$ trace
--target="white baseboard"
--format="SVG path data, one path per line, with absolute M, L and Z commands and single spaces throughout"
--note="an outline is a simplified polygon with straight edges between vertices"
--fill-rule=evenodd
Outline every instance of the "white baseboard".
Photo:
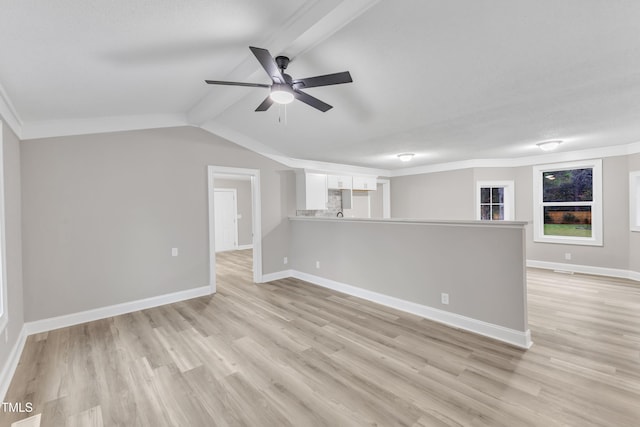
M 4 401 L 5 397 L 21 356 L 24 346 L 26 342 L 27 334 L 25 326 L 23 325 L 18 338 L 12 349 L 6 362 L 0 373 L 0 401 Z
M 566 271 L 570 272 L 594 275 L 629 279 L 637 281 L 640 281 L 640 272 L 637 272 L 630 270 L 598 267 L 586 265 L 563 263 L 550 262 L 534 260 L 527 260 L 526 265 L 528 267 L 544 269 Z
M 284 270 L 282 271 L 272 273 L 264 274 L 263 273 L 262 279 L 262 283 L 278 280 L 286 278 L 293 277 L 293 275 L 292 270 Z
M 245 245 L 238 245 L 237 250 L 240 250 L 253 249 L 253 244 L 249 244 Z
M 66 315 L 34 321 L 25 323 L 24 328 L 26 331 L 27 335 L 44 332 L 119 315 L 168 304 L 212 294 L 210 286 L 201 287 L 153 297 L 123 303 Z
M 511 344 L 518 347 L 527 349 L 532 346 L 530 331 L 525 332 L 511 329 L 431 307 L 415 303 L 353 286 L 295 270 L 290 270 L 292 277 L 320 286 L 364 299 L 393 308 L 420 316 L 424 318 L 482 335 Z

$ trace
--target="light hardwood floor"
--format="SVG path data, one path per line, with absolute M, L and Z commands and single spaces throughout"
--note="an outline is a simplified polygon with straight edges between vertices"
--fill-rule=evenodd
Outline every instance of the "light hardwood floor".
M 58 330 L 29 337 L 18 368 L 5 401 L 33 402 L 36 414 L 42 412 L 42 426 L 321 426 L 399 425 L 416 426 L 640 426 L 640 283 L 581 275 L 569 276 L 541 270 L 528 271 L 529 319 L 535 345 L 527 351 L 289 278 L 263 285 L 252 285 L 250 250 L 218 254 L 218 294 Z M 0 414 L 1 427 L 27 416 Z

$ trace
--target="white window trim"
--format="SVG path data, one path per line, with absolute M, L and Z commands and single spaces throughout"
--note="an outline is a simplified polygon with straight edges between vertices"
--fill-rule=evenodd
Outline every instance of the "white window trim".
M 534 242 L 552 243 L 576 245 L 599 246 L 603 246 L 603 226 L 602 203 L 602 159 L 595 159 L 581 161 L 540 165 L 533 166 L 533 196 Z M 544 213 L 542 199 L 542 194 L 543 190 L 541 176 L 543 172 L 574 169 L 580 169 L 582 168 L 592 168 L 593 172 L 593 202 L 588 204 L 592 206 L 592 234 L 591 238 L 583 237 L 559 236 L 550 236 L 544 235 Z M 577 205 L 586 204 L 585 202 L 576 202 L 572 205 Z
M 476 184 L 476 219 L 481 221 L 481 188 L 488 187 L 501 187 L 505 189 L 504 194 L 504 221 L 511 221 L 515 220 L 515 193 L 514 188 L 515 186 L 514 181 L 477 181 Z
M 0 333 L 4 331 L 8 323 L 8 302 L 7 283 L 6 262 L 6 258 L 5 221 L 5 197 L 4 174 L 4 151 L 3 128 L 3 123 L 0 119 L 0 282 Z
M 630 230 L 634 232 L 640 232 L 640 171 L 634 171 L 629 174 L 630 182 L 629 180 L 630 197 L 629 201 L 630 205 Z

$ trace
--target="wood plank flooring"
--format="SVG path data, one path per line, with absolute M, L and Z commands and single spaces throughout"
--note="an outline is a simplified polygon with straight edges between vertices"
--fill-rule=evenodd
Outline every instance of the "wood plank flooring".
M 444 426 L 640 426 L 640 283 L 581 275 L 572 276 L 534 269 L 528 271 L 529 319 L 535 345 L 527 351 L 290 278 L 262 285 L 251 285 L 251 251 L 218 253 L 218 294 L 30 336 L 5 401 L 34 403 L 34 414 L 0 414 L 0 426 L 10 426 L 13 421 L 42 412 L 41 426 Z

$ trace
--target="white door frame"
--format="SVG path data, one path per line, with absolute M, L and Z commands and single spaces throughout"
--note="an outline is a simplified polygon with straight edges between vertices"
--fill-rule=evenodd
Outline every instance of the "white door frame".
M 242 175 L 249 176 L 251 180 L 252 208 L 253 277 L 254 283 L 262 283 L 262 245 L 261 218 L 260 171 L 256 169 L 251 169 L 217 166 L 209 165 L 207 177 L 209 209 L 209 256 L 210 274 L 209 281 L 212 294 L 216 292 L 216 268 L 215 235 L 214 198 L 214 192 L 215 188 L 214 181 L 215 174 L 223 174 Z
M 237 190 L 234 188 L 214 188 L 214 195 L 216 191 L 217 192 L 229 192 L 233 194 L 234 204 L 233 208 L 234 226 L 234 249 L 238 249 L 238 238 L 237 205 Z M 214 224 L 215 227 L 215 221 Z
M 383 211 L 383 218 L 391 218 L 390 199 L 390 180 L 386 179 L 378 178 L 376 183 L 382 185 Z

